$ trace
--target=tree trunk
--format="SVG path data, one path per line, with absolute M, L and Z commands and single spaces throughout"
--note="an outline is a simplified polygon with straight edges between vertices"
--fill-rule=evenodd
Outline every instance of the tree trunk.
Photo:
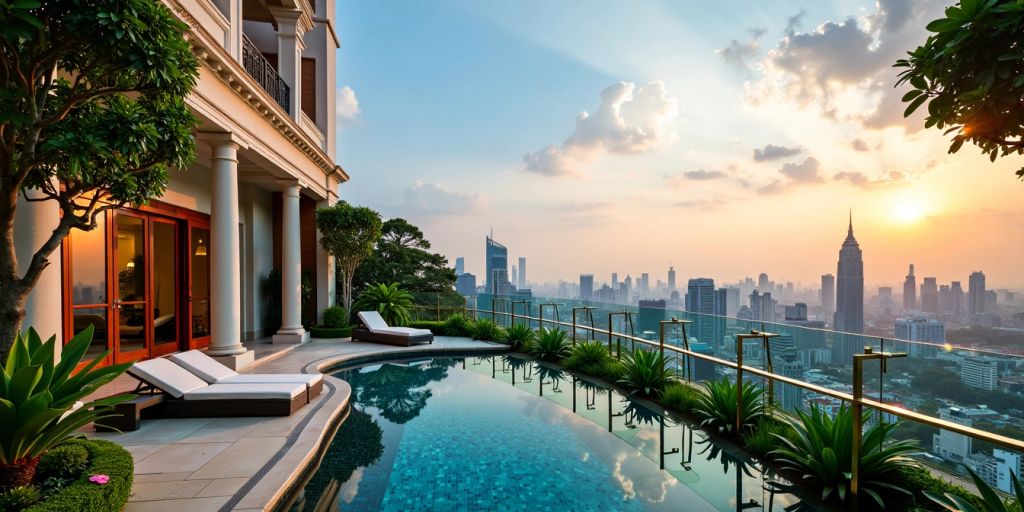
M 0 294 L 4 299 L 0 308 L 0 363 L 6 362 L 6 357 L 16 337 L 20 332 L 24 318 L 26 314 L 25 305 L 27 300 L 28 293 L 8 292 L 0 292 Z
M 28 486 L 32 484 L 40 458 L 34 457 L 32 458 L 23 458 L 15 461 L 11 464 L 0 464 L 0 490 L 12 489 L 18 487 Z

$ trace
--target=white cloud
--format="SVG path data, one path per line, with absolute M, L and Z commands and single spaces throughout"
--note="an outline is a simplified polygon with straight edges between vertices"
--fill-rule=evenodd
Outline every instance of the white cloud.
M 345 86 L 336 90 L 336 119 L 339 127 L 346 126 L 350 126 L 356 124 L 360 121 L 359 117 L 361 113 L 359 102 L 353 89 L 349 86 Z
M 640 86 L 629 82 L 621 82 L 602 90 L 600 104 L 593 113 L 581 112 L 577 118 L 574 130 L 561 146 L 548 145 L 537 151 L 525 154 L 523 158 L 526 170 L 552 176 L 574 173 L 578 164 L 589 160 L 604 152 L 631 154 L 648 152 L 673 138 L 675 121 L 678 115 L 678 103 L 676 99 L 668 97 L 663 82 L 656 81 Z
M 812 157 L 808 157 L 803 162 L 798 164 L 792 163 L 787 163 L 783 165 L 779 172 L 788 178 L 791 183 L 817 183 L 824 182 L 824 178 L 820 175 L 820 164 L 818 160 Z
M 420 181 L 416 181 L 413 186 L 405 191 L 404 208 L 420 214 L 447 215 L 453 215 L 479 212 L 487 206 L 487 201 L 485 197 L 479 194 L 472 194 L 451 190 L 439 184 L 424 183 Z

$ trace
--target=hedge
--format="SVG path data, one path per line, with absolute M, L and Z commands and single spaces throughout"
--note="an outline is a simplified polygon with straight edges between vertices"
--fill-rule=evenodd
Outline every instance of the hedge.
M 337 328 L 333 328 L 318 326 L 309 328 L 310 336 L 313 338 L 346 338 L 351 336 L 353 330 L 353 326 L 348 326 Z
M 116 443 L 100 440 L 73 440 L 68 443 L 82 444 L 90 453 L 90 465 L 79 479 L 46 500 L 24 510 L 24 512 L 116 512 L 123 508 L 130 494 L 133 478 L 134 465 L 131 454 Z M 89 476 L 103 474 L 110 478 L 108 484 L 100 485 L 89 481 Z
M 441 336 L 444 335 L 445 321 L 413 321 L 408 324 L 408 327 L 413 328 L 430 330 L 435 335 Z

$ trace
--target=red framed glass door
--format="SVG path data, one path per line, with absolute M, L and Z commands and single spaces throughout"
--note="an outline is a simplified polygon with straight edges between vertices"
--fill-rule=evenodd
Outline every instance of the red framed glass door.
M 150 296 L 149 231 L 146 217 L 119 210 L 114 213 L 111 247 L 111 277 L 113 281 L 114 339 L 115 362 L 120 363 L 149 357 L 152 344 L 152 312 Z
M 209 223 L 194 220 L 190 220 L 187 227 L 189 240 L 187 257 L 188 265 L 188 292 L 187 303 L 189 323 L 187 327 L 189 341 L 188 346 L 193 349 L 207 347 L 210 342 L 210 327 L 211 313 L 210 290 L 209 253 L 210 242 Z
M 83 365 L 111 348 L 113 341 L 113 305 L 111 295 L 112 284 L 108 278 L 108 266 L 109 242 L 107 230 L 109 215 L 98 215 L 97 226 L 90 231 L 72 230 L 64 242 L 64 292 L 68 306 L 65 310 L 65 342 L 91 325 L 94 330 L 93 339 L 83 359 Z M 110 364 L 113 358 L 109 355 L 101 364 Z
M 179 221 L 152 216 L 150 226 L 150 257 L 152 317 L 152 335 L 153 343 L 150 355 L 154 357 L 177 351 L 181 344 L 182 327 L 181 258 L 181 252 L 179 230 Z

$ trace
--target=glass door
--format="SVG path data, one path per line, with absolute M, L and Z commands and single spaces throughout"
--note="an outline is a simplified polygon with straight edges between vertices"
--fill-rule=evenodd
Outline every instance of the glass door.
M 179 230 L 179 224 L 172 220 L 155 217 L 151 218 L 151 286 L 153 345 L 150 355 L 154 357 L 167 354 L 178 350 L 181 331 L 181 292 Z
M 71 298 L 65 322 L 71 329 L 65 331 L 66 341 L 91 325 L 94 329 L 93 339 L 82 361 L 88 362 L 111 348 L 112 340 L 111 318 L 112 306 L 108 275 L 108 260 L 107 215 L 99 215 L 97 219 L 97 226 L 90 231 L 72 230 L 65 242 L 65 260 L 67 264 L 65 275 L 65 296 Z M 108 357 L 103 364 L 110 364 L 110 358 Z
M 208 346 L 210 342 L 210 283 L 209 260 L 209 224 L 191 220 L 188 225 L 189 237 L 189 253 L 187 259 L 189 263 L 188 289 L 189 329 L 189 348 L 195 349 Z
M 151 314 L 149 288 L 149 272 L 147 242 L 148 238 L 146 218 L 118 210 L 114 215 L 114 238 L 112 242 L 112 277 L 114 281 L 115 361 L 119 363 L 138 360 L 149 356 L 149 352 L 151 345 Z

